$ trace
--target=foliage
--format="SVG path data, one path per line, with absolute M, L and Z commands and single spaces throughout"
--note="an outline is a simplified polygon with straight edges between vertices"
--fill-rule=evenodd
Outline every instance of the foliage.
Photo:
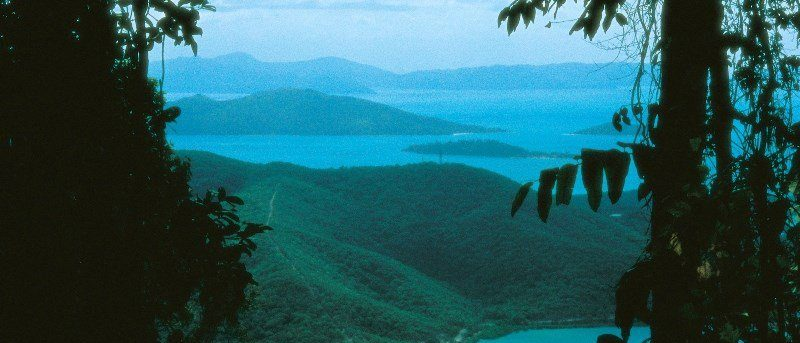
M 0 336 L 3 341 L 89 341 L 128 342 L 205 340 L 214 335 L 217 325 L 236 322 L 238 309 L 245 304 L 245 286 L 254 283 L 240 257 L 256 249 L 251 237 L 269 227 L 240 221 L 236 213 L 241 200 L 220 189 L 201 198 L 192 197 L 189 186 L 189 165 L 175 156 L 165 140 L 164 127 L 180 113 L 176 108 L 164 109 L 164 99 L 156 90 L 155 83 L 144 78 L 137 62 L 119 39 L 120 29 L 132 27 L 131 19 L 114 15 L 116 9 L 132 3 L 96 0 L 48 2 L 0 0 L 0 93 L 4 103 L 0 117 L 0 214 L 0 268 L 4 276 L 0 282 Z M 181 6 L 194 6 L 200 3 L 180 1 Z M 172 2 L 150 1 L 154 5 L 168 5 Z
M 259 295 L 242 315 L 241 340 L 276 342 L 382 341 L 411 342 L 450 340 L 465 328 L 467 341 L 533 327 L 611 324 L 615 278 L 637 259 L 645 239 L 645 216 L 632 193 L 626 194 L 616 206 L 604 206 L 597 215 L 579 206 L 552 208 L 547 226 L 538 223 L 532 231 L 529 224 L 537 216 L 534 203 L 523 205 L 513 220 L 501 214 L 509 203 L 502 192 L 512 192 L 520 185 L 497 174 L 467 166 L 448 164 L 424 164 L 393 167 L 355 168 L 317 170 L 284 164 L 255 165 L 201 152 L 181 152 L 192 161 L 194 189 L 204 189 L 224 181 L 249 204 L 241 209 L 242 218 L 271 224 L 277 231 L 255 240 L 260 248 L 248 262 L 253 272 Z M 577 195 L 575 201 L 585 202 L 585 196 Z
M 794 95 L 800 88 L 797 78 L 800 59 L 783 43 L 798 40 L 800 5 L 797 1 L 723 1 L 639 0 L 631 4 L 613 0 L 587 0 L 582 2 L 585 10 L 572 29 L 593 38 L 601 24 L 608 31 L 613 17 L 624 27 L 630 15 L 636 20 L 619 38 L 633 45 L 635 56 L 640 60 L 639 79 L 649 63 L 658 83 L 654 88 L 659 100 L 643 99 L 640 79 L 634 83 L 629 107 L 640 129 L 633 144 L 622 144 L 631 151 L 643 182 L 638 197 L 652 199 L 651 238 L 646 257 L 619 281 L 617 300 L 617 319 L 624 340 L 634 318 L 649 322 L 653 329 L 654 341 L 800 342 L 800 293 L 797 288 L 798 266 L 797 192 L 800 133 L 793 119 Z M 509 34 L 516 30 L 521 18 L 528 26 L 538 11 L 544 14 L 558 10 L 566 0 L 517 0 L 500 13 L 499 23 L 506 21 Z M 631 121 L 625 108 L 613 115 L 612 124 L 618 131 Z M 591 172 L 591 179 L 597 181 L 598 159 L 583 157 L 584 173 Z M 614 199 L 617 185 L 611 182 L 618 175 L 606 172 Z M 589 190 L 596 199 L 599 183 Z

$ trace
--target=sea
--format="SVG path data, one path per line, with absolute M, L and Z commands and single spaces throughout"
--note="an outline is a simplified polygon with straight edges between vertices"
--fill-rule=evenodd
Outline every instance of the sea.
M 372 101 L 383 103 L 414 113 L 462 123 L 503 129 L 505 132 L 488 134 L 462 133 L 445 136 L 186 136 L 168 133 L 168 138 L 176 149 L 205 150 L 225 156 L 254 163 L 287 162 L 313 168 L 333 168 L 363 166 L 385 166 L 427 162 L 442 163 L 459 163 L 496 172 L 520 183 L 537 180 L 541 170 L 577 162 L 570 158 L 504 158 L 424 155 L 403 151 L 408 145 L 476 139 L 491 139 L 522 147 L 532 151 L 580 155 L 581 148 L 604 149 L 619 148 L 618 142 L 632 143 L 634 136 L 575 135 L 575 131 L 609 122 L 614 112 L 629 102 L 629 91 L 624 89 L 575 89 L 549 90 L 476 91 L 378 90 L 373 94 L 357 96 Z M 640 182 L 632 168 L 627 177 L 625 188 L 629 190 L 637 188 Z M 205 94 L 223 101 L 246 95 L 241 94 Z M 168 100 L 172 101 L 193 94 L 168 94 Z M 575 193 L 586 193 L 579 181 Z

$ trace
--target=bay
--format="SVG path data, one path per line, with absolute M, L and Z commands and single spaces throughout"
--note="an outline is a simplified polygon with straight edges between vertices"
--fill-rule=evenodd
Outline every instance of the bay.
M 601 327 L 599 328 L 583 328 L 561 329 L 549 329 L 522 331 L 510 334 L 501 338 L 478 341 L 481 343 L 590 343 L 595 342 L 599 335 L 611 333 L 619 335 L 619 329 L 615 327 Z M 649 328 L 637 327 L 632 330 L 629 342 L 634 343 L 639 343 L 644 341 L 650 337 Z
M 415 113 L 468 124 L 498 127 L 507 132 L 487 134 L 467 134 L 448 136 L 187 136 L 168 134 L 168 138 L 176 149 L 205 150 L 228 157 L 255 163 L 286 162 L 314 168 L 328 168 L 399 165 L 424 162 L 460 163 L 498 173 L 518 182 L 536 181 L 541 170 L 560 166 L 566 163 L 576 163 L 575 159 L 529 158 L 505 158 L 422 155 L 401 151 L 410 145 L 471 139 L 490 139 L 536 151 L 579 155 L 582 148 L 607 149 L 615 148 L 618 141 L 632 141 L 632 136 L 597 136 L 573 135 L 572 132 L 608 121 L 615 110 L 625 102 L 628 93 L 622 89 L 578 90 L 471 91 L 383 90 L 363 97 L 369 100 L 383 103 Z M 625 189 L 636 189 L 638 182 L 635 172 L 630 171 Z M 206 94 L 214 99 L 225 100 L 245 95 L 225 94 Z M 168 97 L 173 100 L 190 94 L 173 94 Z M 585 193 L 579 181 L 575 193 Z

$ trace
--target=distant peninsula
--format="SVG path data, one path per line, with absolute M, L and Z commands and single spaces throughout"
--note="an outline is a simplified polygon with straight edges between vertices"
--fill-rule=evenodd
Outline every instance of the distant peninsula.
M 583 129 L 575 132 L 572 134 L 579 135 L 586 135 L 609 136 L 631 136 L 636 135 L 637 131 L 637 125 L 622 125 L 622 131 L 617 131 L 610 122 L 602 124 Z
M 424 144 L 412 145 L 404 149 L 403 151 L 421 154 L 436 155 L 471 156 L 487 157 L 506 158 L 573 158 L 575 155 L 560 153 L 530 151 L 524 148 L 504 143 L 494 140 L 462 140 L 443 143 L 439 142 Z
M 281 89 L 258 93 L 241 98 L 224 101 L 217 101 L 201 95 L 185 98 L 169 104 L 181 108 L 181 115 L 170 127 L 170 132 L 182 135 L 309 135 L 332 136 L 355 135 L 450 135 L 460 133 L 478 133 L 499 132 L 503 130 L 471 125 L 467 125 L 415 114 L 378 103 L 346 96 L 332 96 L 313 90 Z

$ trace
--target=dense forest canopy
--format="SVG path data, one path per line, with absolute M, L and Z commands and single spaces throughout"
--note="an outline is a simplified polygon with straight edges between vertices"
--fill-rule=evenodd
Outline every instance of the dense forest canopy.
M 196 198 L 189 187 L 189 164 L 175 156 L 166 141 L 164 129 L 180 112 L 175 108 L 164 109 L 164 100 L 155 82 L 146 78 L 147 55 L 154 45 L 170 39 L 197 48 L 193 37 L 201 32 L 196 25 L 200 9 L 213 9 L 204 1 L 124 1 L 96 0 L 51 2 L 0 0 L 0 114 L 0 180 L 0 267 L 4 276 L 0 282 L 0 341 L 127 342 L 205 340 L 215 336 L 218 325 L 236 322 L 238 309 L 246 303 L 245 286 L 255 283 L 240 258 L 256 248 L 250 237 L 269 228 L 263 225 L 240 222 L 235 207 L 243 202 L 221 188 Z M 155 23 L 149 18 L 157 12 L 162 17 Z
M 631 101 L 612 117 L 617 130 L 635 120 L 643 128 L 625 149 L 632 154 L 643 182 L 640 195 L 652 203 L 651 238 L 645 257 L 621 278 L 617 296 L 617 323 L 622 329 L 622 338 L 605 336 L 600 340 L 625 340 L 635 317 L 651 325 L 654 342 L 740 341 L 757 342 L 800 341 L 800 293 L 797 288 L 798 276 L 797 193 L 800 131 L 793 118 L 793 98 L 798 89 L 799 58 L 786 43 L 796 45 L 800 26 L 800 3 L 796 1 L 746 0 L 662 0 L 581 0 L 584 11 L 570 30 L 593 40 L 601 27 L 606 32 L 615 22 L 624 28 L 616 46 L 641 61 L 639 77 L 650 71 L 657 82 L 651 87 L 638 81 L 632 84 Z M 500 13 L 499 24 L 505 22 L 509 35 L 523 22 L 527 27 L 539 15 L 552 14 L 568 4 L 566 0 L 517 0 Z M 608 158 L 619 153 L 584 150 L 582 161 L 585 183 L 591 194 L 600 192 L 602 173 L 616 175 L 621 167 Z M 541 173 L 545 192 L 552 189 L 553 172 Z

